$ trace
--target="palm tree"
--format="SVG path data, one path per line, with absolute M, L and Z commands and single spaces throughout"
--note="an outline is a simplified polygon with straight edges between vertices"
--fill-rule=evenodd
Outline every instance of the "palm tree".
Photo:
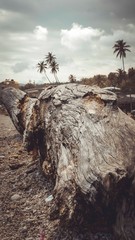
M 59 65 L 54 59 L 50 64 L 51 69 L 51 73 L 54 74 L 54 75 L 56 82 L 59 82 L 59 80 L 57 76 L 57 71 L 59 71 Z
M 51 52 L 48 52 L 48 56 L 47 54 L 46 56 L 45 60 L 46 58 L 46 63 L 50 65 L 51 65 L 52 62 L 56 60 L 55 54 L 54 56 Z
M 41 74 L 43 71 L 46 77 L 50 84 L 51 82 L 46 73 L 47 65 L 44 61 L 40 61 L 37 65 L 38 70 Z
M 122 58 L 123 71 L 125 71 L 124 60 L 125 57 L 126 59 L 126 53 L 127 51 L 130 52 L 129 47 L 130 49 L 130 45 L 126 45 L 128 44 L 122 40 L 118 40 L 118 42 L 117 40 L 114 46 L 113 45 L 114 51 L 114 53 L 118 53 L 116 55 L 117 58 L 119 56 L 121 60 Z
M 53 73 L 55 78 L 56 82 L 59 82 L 59 80 L 57 76 L 57 71 L 59 71 L 59 66 L 57 62 L 56 63 L 56 59 L 55 54 L 54 56 L 51 52 L 47 52 L 49 53 L 47 54 L 45 60 L 46 58 L 46 64 L 50 66 L 49 67 L 51 68 L 51 73 Z

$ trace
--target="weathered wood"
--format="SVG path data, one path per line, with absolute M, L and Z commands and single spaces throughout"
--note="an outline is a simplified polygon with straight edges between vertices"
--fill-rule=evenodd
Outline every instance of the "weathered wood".
M 1 97 L 0 98 L 5 107 L 9 114 L 15 126 L 20 133 L 23 134 L 27 124 L 29 124 L 26 122 L 30 120 L 29 119 L 32 113 L 33 106 L 37 100 L 29 98 L 26 93 L 18 89 L 17 89 L 10 87 L 2 91 L 1 89 L 0 93 Z
M 40 95 L 38 99 L 32 99 L 28 97 L 23 92 L 11 89 L 4 90 L 2 94 L 2 100 L 6 107 L 17 129 L 23 134 L 24 142 L 26 143 L 28 150 L 35 150 L 39 152 L 42 166 L 46 176 L 52 178 L 54 185 L 53 193 L 54 197 L 53 205 L 51 215 L 57 217 L 68 219 L 73 219 L 80 210 L 82 205 L 83 210 L 81 214 L 85 212 L 89 213 L 89 220 L 92 222 L 93 214 L 105 221 L 110 221 L 110 225 L 114 227 L 115 239 L 135 239 L 135 204 L 134 200 L 135 194 L 135 170 L 134 166 L 135 160 L 135 121 L 120 110 L 117 106 L 117 99 L 114 93 L 96 87 L 74 84 L 65 84 L 55 87 L 51 87 L 43 91 Z M 13 100 L 9 102 L 6 100 L 7 96 Z M 131 223 L 129 227 L 128 221 Z

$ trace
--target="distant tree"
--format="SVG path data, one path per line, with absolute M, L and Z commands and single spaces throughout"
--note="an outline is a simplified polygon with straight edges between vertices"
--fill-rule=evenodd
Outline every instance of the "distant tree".
M 122 85 L 122 91 L 128 93 L 126 92 L 130 93 L 135 94 L 135 68 L 131 67 L 130 69 L 129 67 L 127 74 L 127 78 L 125 84 Z
M 93 84 L 97 85 L 102 88 L 103 86 L 104 88 L 107 84 L 107 80 L 108 80 L 106 76 L 107 75 L 103 75 L 99 74 L 97 75 L 95 75 L 92 80 L 93 82 Z
M 126 82 L 126 72 L 122 69 L 118 69 L 117 72 L 117 77 L 119 86 L 123 81 L 124 79 Z
M 57 76 L 57 71 L 59 71 L 59 65 L 55 60 L 53 61 L 52 61 L 50 65 L 52 75 L 53 73 L 56 81 L 57 82 L 59 82 L 59 80 Z
M 122 40 L 118 40 L 118 42 L 117 40 L 114 46 L 113 45 L 114 51 L 114 53 L 118 53 L 116 55 L 117 58 L 119 56 L 121 60 L 122 58 L 123 71 L 125 71 L 124 58 L 126 58 L 126 53 L 127 51 L 130 52 L 129 47 L 130 49 L 130 45 L 126 45 L 128 44 Z
M 48 53 L 45 58 L 47 64 L 50 65 L 51 65 L 52 62 L 56 60 L 55 54 L 54 56 L 51 52 L 48 52 Z
M 128 71 L 128 78 L 132 80 L 135 80 L 135 68 L 131 67 L 133 68 L 129 68 Z
M 93 85 L 93 78 L 91 78 L 83 77 L 80 81 L 81 84 L 89 85 Z
M 117 84 L 117 73 L 115 72 L 110 72 L 108 75 L 108 79 L 111 83 L 111 84 L 114 88 Z
M 46 77 L 50 84 L 51 82 L 46 73 L 47 65 L 44 61 L 42 61 L 37 64 L 37 68 L 40 73 L 43 73 L 43 71 Z
M 74 75 L 70 74 L 69 79 L 69 80 L 71 83 L 75 83 L 76 81 L 76 77 Z
M 59 71 L 59 65 L 56 61 L 56 59 L 55 55 L 54 55 L 50 52 L 49 51 L 45 58 L 46 62 L 46 63 L 49 67 L 50 69 L 51 67 L 51 73 L 54 74 L 54 75 L 56 82 L 59 82 L 59 80 L 57 76 L 57 71 Z
M 35 87 L 34 83 L 33 85 L 30 81 L 24 85 L 23 87 L 24 91 L 26 89 L 31 89 Z

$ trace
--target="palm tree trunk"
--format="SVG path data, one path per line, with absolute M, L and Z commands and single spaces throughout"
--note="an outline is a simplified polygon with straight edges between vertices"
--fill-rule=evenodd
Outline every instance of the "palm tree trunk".
M 122 58 L 122 62 L 123 68 L 123 72 L 125 72 L 124 57 L 123 55 Z M 126 84 L 126 76 L 124 74 L 124 78 Z
M 124 58 L 122 55 L 122 59 L 123 71 L 125 71 Z
M 55 73 L 56 79 L 57 77 L 57 82 L 60 82 L 57 75 Z
M 57 83 L 59 82 L 59 80 L 55 72 L 54 75 L 54 76 Z
M 49 82 L 50 84 L 51 82 L 46 73 L 45 74 L 45 75 L 47 79 Z
M 29 150 L 40 152 L 40 161 L 43 167 L 46 176 L 45 180 L 49 191 L 53 198 L 52 202 L 48 206 L 48 220 L 45 227 L 53 229 L 54 221 L 50 221 L 55 219 L 55 231 L 50 231 L 52 236 L 47 239 L 56 239 L 56 233 L 65 234 L 60 239 L 68 238 L 66 239 L 76 239 L 72 235 L 71 229 L 69 235 L 66 235 L 65 230 L 68 226 L 72 226 L 73 232 L 82 232 L 82 238 L 86 239 L 83 233 L 85 232 L 90 235 L 90 231 L 100 232 L 107 232 L 113 228 L 114 234 L 114 239 L 120 240 L 135 239 L 135 172 L 134 166 L 135 148 L 135 122 L 117 107 L 117 100 L 115 95 L 96 87 L 76 84 L 64 84 L 64 85 L 49 89 L 45 89 L 41 94 L 38 99 L 29 98 L 26 93 L 16 89 L 6 88 L 0 91 L 0 97 L 2 102 L 7 109 L 16 127 L 23 135 L 24 142 Z

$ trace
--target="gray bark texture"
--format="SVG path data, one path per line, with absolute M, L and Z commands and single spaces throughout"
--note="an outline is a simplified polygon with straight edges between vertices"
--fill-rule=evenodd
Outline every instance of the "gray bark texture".
M 100 221 L 105 223 L 112 228 L 116 239 L 126 240 L 127 239 L 135 239 L 135 141 L 135 121 L 123 112 L 117 106 L 117 99 L 114 93 L 99 88 L 77 84 L 64 84 L 59 86 L 49 87 L 42 92 L 38 99 L 31 99 L 22 91 L 11 88 L 7 88 L 1 92 L 1 97 L 2 101 L 9 113 L 16 128 L 23 136 L 23 140 L 25 145 L 29 151 L 33 151 L 40 155 L 40 162 L 43 170 L 47 178 L 52 179 L 54 187 L 52 193 L 54 198 L 52 204 L 50 215 L 52 219 L 58 218 L 67 220 L 81 221 L 86 220 L 92 224 Z

